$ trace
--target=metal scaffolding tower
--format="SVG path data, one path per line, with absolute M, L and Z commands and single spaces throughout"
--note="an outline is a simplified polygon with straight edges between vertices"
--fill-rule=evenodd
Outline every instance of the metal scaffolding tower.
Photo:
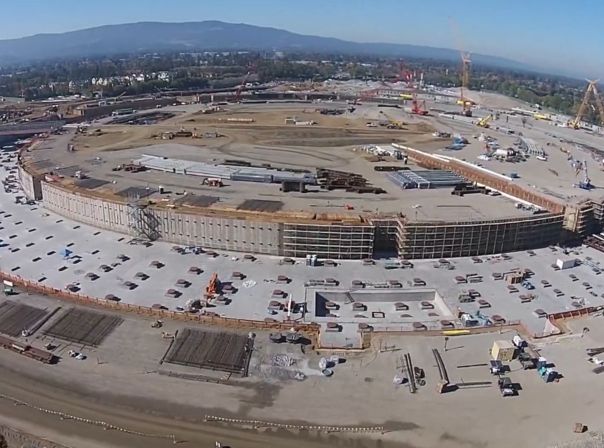
M 127 210 L 128 220 L 128 226 L 138 238 L 148 239 L 150 241 L 158 240 L 161 235 L 159 231 L 159 226 L 160 222 L 151 209 L 149 209 L 147 205 L 140 202 L 140 199 L 131 195 L 128 198 Z

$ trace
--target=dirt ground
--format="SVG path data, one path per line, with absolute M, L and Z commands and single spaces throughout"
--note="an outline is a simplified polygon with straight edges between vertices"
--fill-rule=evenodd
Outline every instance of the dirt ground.
M 146 319 L 125 315 L 125 322 L 97 349 L 61 344 L 59 354 L 65 355 L 67 348 L 72 347 L 89 355 L 85 362 L 66 357 L 56 366 L 46 366 L 5 350 L 0 350 L 0 424 L 70 447 L 98 448 L 113 447 L 168 447 L 175 440 L 182 447 L 210 446 L 216 439 L 234 448 L 267 448 L 287 446 L 295 441 L 295 447 L 414 448 L 442 447 L 451 448 L 497 448 L 511 445 L 541 447 L 573 438 L 572 427 L 577 420 L 593 430 L 601 429 L 602 404 L 593 395 L 598 379 L 580 354 L 584 347 L 603 345 L 600 317 L 578 323 L 574 326 L 594 328 L 585 336 L 549 340 L 539 345 L 542 355 L 554 363 L 563 376 L 559 383 L 545 384 L 534 371 L 523 371 L 515 361 L 508 375 L 522 386 L 518 398 L 501 398 L 488 371 L 489 350 L 494 340 L 512 338 L 509 332 L 452 338 L 445 352 L 442 337 L 391 336 L 376 340 L 372 349 L 361 353 L 337 353 L 346 360 L 336 367 L 333 378 L 323 378 L 317 371 L 318 359 L 332 352 L 300 351 L 299 347 L 270 344 L 265 333 L 258 333 L 249 378 L 233 378 L 229 384 L 217 384 L 158 375 L 158 369 L 192 373 L 200 370 L 158 363 L 168 344 Z M 206 422 L 203 417 L 208 414 L 232 418 L 267 421 L 285 424 L 384 426 L 384 433 L 355 434 L 276 429 L 252 429 Z M 411 353 L 414 364 L 425 369 L 427 384 L 412 395 L 407 387 L 394 385 L 392 379 L 405 352 Z M 452 382 L 463 385 L 485 383 L 483 387 L 465 388 L 443 395 L 436 393 L 438 374 L 431 351 L 432 347 L 440 350 Z M 307 373 L 306 381 L 295 381 L 287 373 L 288 369 L 274 365 L 274 355 L 296 359 L 295 369 Z M 77 420 L 72 417 L 106 422 L 126 430 L 109 429 Z M 27 300 L 39 306 L 47 306 L 55 301 L 28 295 Z M 183 325 L 175 322 L 165 322 L 162 329 L 172 333 Z M 48 340 L 36 338 L 34 343 L 41 344 Z
M 20 448 L 24 447 L 31 448 L 68 448 L 68 447 L 53 442 L 16 429 L 8 426 L 0 425 L 0 434 L 4 439 L 0 438 L 0 442 L 6 443 L 8 448 Z
M 297 108 L 262 111 L 252 110 L 250 106 L 243 110 L 238 110 L 238 106 L 232 106 L 235 110 L 206 114 L 195 112 L 185 112 L 167 120 L 149 126 L 107 125 L 92 128 L 87 133 L 78 135 L 73 141 L 78 150 L 103 151 L 112 151 L 157 143 L 162 132 L 175 132 L 181 129 L 199 134 L 215 132 L 222 135 L 219 139 L 219 144 L 266 145 L 278 145 L 319 147 L 328 147 L 399 142 L 411 142 L 432 133 L 435 129 L 425 122 L 413 123 L 406 123 L 403 129 L 370 128 L 365 125 L 369 122 L 378 123 L 376 119 L 367 119 L 364 115 L 328 116 L 322 115 L 312 109 Z M 198 146 L 215 145 L 214 139 L 200 138 L 174 138 L 174 142 Z M 286 126 L 283 119 L 288 116 L 295 116 L 302 121 L 313 120 L 319 124 L 313 126 Z M 227 118 L 249 118 L 255 121 L 251 123 L 229 123 Z M 386 121 L 386 117 L 381 117 L 381 121 Z

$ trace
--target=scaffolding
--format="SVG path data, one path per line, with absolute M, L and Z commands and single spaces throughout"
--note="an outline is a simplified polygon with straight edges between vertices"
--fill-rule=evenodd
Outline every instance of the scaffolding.
M 283 255 L 291 257 L 305 257 L 309 254 L 316 255 L 320 258 L 339 259 L 362 259 L 372 257 L 373 251 L 375 228 L 371 225 L 346 225 L 334 224 L 326 225 L 304 224 L 285 224 L 283 231 Z
M 564 214 L 541 214 L 543 215 L 520 218 L 512 218 L 488 221 L 446 222 L 426 222 L 416 223 L 400 221 L 399 226 L 398 245 L 399 255 L 405 259 L 442 258 L 482 255 L 543 247 L 560 242 L 562 234 L 562 222 L 564 218 Z
M 576 204 L 567 205 L 564 217 L 563 225 L 566 230 L 576 234 L 580 239 L 596 232 L 601 225 L 602 211 L 602 203 L 598 203 L 590 200 L 584 200 Z
M 141 203 L 139 199 L 132 195 L 129 195 L 127 207 L 128 227 L 138 238 L 154 241 L 160 238 L 161 234 L 159 230 L 160 222 L 151 209 L 146 205 Z

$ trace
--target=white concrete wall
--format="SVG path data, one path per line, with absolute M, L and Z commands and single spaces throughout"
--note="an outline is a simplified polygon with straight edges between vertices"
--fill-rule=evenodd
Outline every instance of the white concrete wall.
M 200 245 L 207 248 L 280 255 L 282 224 L 222 218 L 183 213 L 176 210 L 155 209 L 151 207 L 147 210 L 158 219 L 158 231 L 162 240 L 182 244 Z M 65 217 L 101 228 L 132 235 L 136 234 L 129 225 L 128 205 L 98 198 L 85 197 L 52 183 L 43 182 L 42 187 L 44 207 Z
M 127 205 L 103 200 L 96 198 L 85 197 L 71 191 L 64 189 L 57 185 L 47 182 L 42 182 L 42 187 L 43 203 L 44 207 L 61 215 L 71 219 L 98 227 L 123 233 L 131 234 L 128 224 Z
M 28 199 L 39 200 L 41 199 L 41 191 L 38 179 L 36 179 L 21 166 L 18 166 L 18 176 L 25 195 Z
M 160 221 L 160 232 L 163 239 L 184 244 L 195 244 L 210 248 L 277 255 L 281 254 L 280 245 L 282 225 L 278 223 L 273 223 L 216 217 L 210 217 L 167 210 L 154 210 L 155 215 Z

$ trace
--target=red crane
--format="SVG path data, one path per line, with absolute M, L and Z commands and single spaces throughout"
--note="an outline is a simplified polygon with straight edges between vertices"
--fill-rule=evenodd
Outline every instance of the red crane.
M 410 83 L 414 81 L 414 73 L 409 70 L 406 69 L 403 61 L 400 61 L 398 67 L 398 73 L 396 77 L 394 78 L 394 82 L 403 82 Z
M 242 92 L 250 76 L 254 71 L 254 66 L 249 64 L 248 69 L 248 70 L 244 77 L 235 94 L 234 98 L 234 102 L 240 102 Z
M 413 95 L 411 112 L 414 114 L 425 116 L 429 114 L 429 112 L 426 107 L 425 100 L 422 100 L 421 102 L 417 99 L 417 95 L 414 93 Z

